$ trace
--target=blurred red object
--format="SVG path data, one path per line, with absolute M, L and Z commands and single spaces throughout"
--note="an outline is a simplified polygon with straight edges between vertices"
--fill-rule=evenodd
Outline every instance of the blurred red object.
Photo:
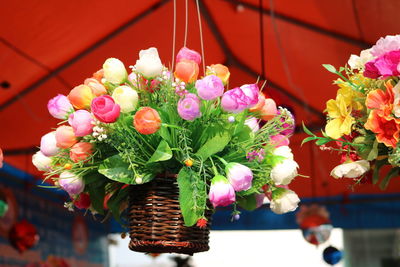
M 39 240 L 39 236 L 36 227 L 32 224 L 25 220 L 22 220 L 22 221 L 15 223 L 11 229 L 9 233 L 9 241 L 14 248 L 16 249 L 21 253 L 31 248 L 37 244 Z

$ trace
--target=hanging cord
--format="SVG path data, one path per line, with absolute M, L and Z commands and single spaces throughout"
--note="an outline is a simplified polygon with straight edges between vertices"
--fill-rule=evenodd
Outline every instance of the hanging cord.
M 259 0 L 259 18 L 260 36 L 260 41 L 261 59 L 261 73 L 263 78 L 265 79 L 266 75 L 265 64 L 265 59 L 264 40 L 264 34 L 263 7 L 263 0 Z
M 204 47 L 203 38 L 202 28 L 201 19 L 199 4 L 199 0 L 196 0 L 197 12 L 199 26 L 200 38 L 201 50 L 203 70 L 203 75 L 205 75 L 206 74 L 205 61 Z
M 172 66 L 171 70 L 173 71 L 174 69 L 175 55 L 176 39 L 176 0 L 174 0 L 173 3 L 173 35 L 172 52 Z
M 185 28 L 184 43 L 184 47 L 186 47 L 187 42 L 188 26 L 188 0 L 185 0 Z

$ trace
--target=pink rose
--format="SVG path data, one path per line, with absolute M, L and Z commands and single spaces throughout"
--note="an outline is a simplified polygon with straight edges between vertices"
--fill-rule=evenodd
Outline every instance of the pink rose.
M 72 146 L 71 150 L 70 151 L 70 157 L 73 162 L 85 161 L 88 158 L 92 155 L 93 151 L 93 146 L 91 143 L 85 142 L 79 142 Z
M 221 206 L 227 206 L 231 204 L 236 200 L 235 196 L 235 192 L 233 187 L 226 178 L 220 175 L 217 175 L 212 179 L 209 194 L 209 199 L 210 201 L 214 207 Z
M 78 110 L 70 115 L 68 121 L 68 122 L 72 127 L 74 131 L 75 136 L 81 137 L 84 136 L 91 134 L 93 131 L 93 126 L 92 122 L 94 121 L 91 113 L 85 110 Z
M 77 143 L 77 140 L 72 127 L 63 125 L 58 127 L 55 134 L 57 145 L 57 147 L 62 148 L 68 148 L 72 146 L 76 143 Z
M 60 119 L 65 119 L 69 116 L 67 115 L 74 110 L 72 105 L 66 96 L 59 94 L 57 96 L 49 100 L 47 107 L 50 114 L 54 117 Z
M 246 109 L 248 107 L 248 103 L 250 102 L 248 98 L 240 88 L 235 88 L 233 89 L 228 91 L 224 93 L 222 97 L 221 104 L 222 107 L 225 111 L 235 113 L 239 113 Z
M 201 55 L 197 52 L 193 50 L 186 48 L 188 47 L 185 47 L 181 48 L 176 57 L 176 62 L 178 63 L 182 61 L 183 60 L 191 60 L 195 62 L 199 65 L 201 62 Z
M 194 94 L 188 93 L 190 94 L 186 94 L 183 98 L 179 100 L 177 110 L 178 108 L 178 113 L 182 119 L 187 120 L 191 121 L 201 116 L 200 107 L 200 101 L 198 97 Z
M 3 152 L 1 148 L 0 149 L 0 168 L 4 167 L 3 166 Z
M 113 98 L 111 96 L 107 95 L 103 95 L 93 99 L 91 106 L 92 112 L 97 119 L 102 122 L 106 123 L 110 123 L 115 122 L 118 118 L 120 114 L 120 106 L 114 102 Z
M 240 88 L 244 94 L 248 97 L 248 108 L 254 107 L 258 103 L 259 99 L 259 89 L 257 85 L 258 84 L 244 84 L 246 85 L 242 85 Z
M 276 147 L 284 146 L 288 146 L 290 143 L 289 138 L 288 140 L 287 136 L 281 134 L 277 134 L 279 135 L 270 136 L 271 144 Z
M 212 100 L 217 98 L 221 96 L 224 92 L 224 86 L 221 80 L 221 79 L 214 75 L 208 75 L 210 76 L 206 76 L 200 80 L 197 80 L 195 84 L 199 97 L 205 100 Z

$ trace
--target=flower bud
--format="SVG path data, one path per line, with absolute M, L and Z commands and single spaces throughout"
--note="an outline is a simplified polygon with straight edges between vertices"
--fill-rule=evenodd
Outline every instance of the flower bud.
M 179 115 L 182 119 L 191 121 L 201 116 L 200 107 L 200 101 L 196 95 L 194 94 L 189 93 L 184 96 L 184 98 L 180 99 L 178 103 L 177 109 Z
M 98 81 L 97 79 L 93 78 L 89 78 L 84 81 L 84 84 L 91 88 L 92 92 L 95 96 L 98 96 L 107 94 L 107 91 L 103 84 Z
M 117 104 L 115 104 L 114 100 L 111 96 L 107 95 L 103 95 L 103 96 L 96 97 L 92 102 L 91 106 L 92 112 L 97 119 L 102 122 L 107 123 L 111 123 L 116 121 L 120 115 L 120 106 Z
M 210 201 L 214 207 L 221 206 L 227 206 L 231 204 L 236 200 L 235 196 L 235 192 L 233 187 L 225 177 L 221 175 L 217 175 L 212 179 L 209 194 L 209 199 Z
M 271 171 L 271 179 L 274 181 L 276 185 L 286 185 L 290 183 L 298 174 L 297 170 L 298 166 L 297 162 L 291 159 L 285 159 L 280 163 L 274 166 Z
M 357 178 L 364 174 L 365 173 L 370 169 L 370 165 L 369 161 L 365 160 L 360 160 L 356 161 L 353 161 L 346 163 L 341 164 L 335 167 L 331 172 L 331 176 L 332 176 L 337 179 L 345 177 L 350 178 Z
M 190 48 L 184 47 L 182 48 L 181 48 L 176 57 L 176 62 L 178 63 L 184 60 L 189 60 L 193 61 L 197 64 L 200 65 L 201 61 L 201 56 L 197 51 L 189 49 Z
M 55 131 L 48 133 L 41 137 L 40 150 L 44 155 L 49 157 L 52 156 L 56 155 L 59 151 L 59 147 L 57 147 L 56 132 Z
M 50 168 L 52 162 L 52 158 L 45 156 L 41 151 L 37 151 L 32 157 L 32 162 L 35 167 L 40 171 L 48 171 Z
M 49 100 L 47 107 L 50 114 L 54 117 L 60 119 L 65 119 L 67 118 L 69 113 L 73 112 L 73 108 L 70 102 L 66 96 L 59 94 L 57 96 Z
M 230 184 L 232 185 L 235 191 L 242 191 L 247 190 L 251 187 L 253 178 L 253 174 L 250 168 L 241 164 L 231 162 L 233 163 L 228 163 L 225 168 L 226 174 Z
M 156 110 L 149 107 L 144 107 L 140 109 L 139 109 L 134 116 L 134 121 L 133 121 L 135 129 L 140 133 L 143 134 L 147 135 L 148 134 L 152 134 L 156 132 L 160 129 L 161 125 L 161 119 L 157 111 Z
M 139 58 L 136 62 L 136 63 L 135 67 L 137 72 L 141 73 L 146 79 L 153 78 L 162 74 L 163 66 L 158 53 L 157 49 L 153 47 L 150 48 L 145 50 L 141 50 L 139 53 Z
M 93 121 L 94 123 L 93 117 L 91 113 L 85 110 L 78 110 L 70 115 L 68 121 L 71 126 L 72 126 L 75 136 L 82 137 L 91 134 L 93 131 Z
M 214 75 L 210 75 L 196 81 L 195 86 L 197 90 L 199 97 L 205 100 L 213 100 L 221 96 L 224 92 L 224 86 L 221 80 L 221 79 Z
M 214 64 L 212 65 L 207 67 L 206 74 L 207 75 L 215 75 L 220 78 L 224 85 L 225 85 L 228 83 L 230 75 L 229 69 L 225 66 L 221 64 Z
M 293 211 L 297 208 L 300 201 L 299 197 L 297 195 L 294 191 L 288 189 L 278 188 L 273 191 L 272 195 L 272 199 L 270 203 L 270 207 L 273 212 L 277 214 L 281 214 Z
M 77 143 L 77 140 L 72 127 L 63 125 L 57 128 L 55 134 L 57 145 L 57 147 L 62 148 L 68 148 L 72 146 L 76 143 Z
M 84 161 L 92 155 L 93 151 L 93 145 L 92 143 L 84 142 L 79 142 L 72 146 L 72 147 L 69 154 L 72 161 L 75 162 Z
M 94 97 L 94 94 L 92 93 L 92 89 L 89 86 L 85 85 L 79 85 L 72 89 L 69 94 L 68 97 L 69 100 L 74 107 L 78 109 L 85 109 L 90 107 L 91 102 Z
M 195 81 L 197 79 L 199 71 L 199 67 L 197 63 L 191 60 L 182 60 L 176 64 L 174 75 L 177 78 L 182 81 L 186 83 L 191 83 Z
M 261 117 L 261 119 L 266 121 L 269 120 L 273 119 L 277 114 L 278 112 L 275 101 L 272 99 L 270 98 L 266 98 L 268 99 L 265 99 L 264 105 L 261 109 L 260 113 Z
M 82 179 L 82 178 L 79 177 L 70 172 L 66 171 L 65 171 L 60 174 L 58 181 L 58 182 L 61 188 L 66 191 L 69 195 L 77 195 L 81 193 L 84 189 L 85 185 Z
M 285 157 L 285 158 L 293 160 L 294 157 L 291 148 L 288 146 L 280 146 L 276 148 L 275 148 L 273 152 L 274 155 L 279 156 Z
M 118 59 L 114 58 L 108 58 L 104 63 L 103 65 L 104 77 L 107 81 L 114 84 L 118 84 L 118 85 L 124 82 L 127 78 L 127 72 L 123 63 L 123 62 Z
M 135 90 L 128 86 L 118 86 L 113 92 L 112 97 L 117 104 L 121 107 L 121 112 L 130 112 L 136 109 L 138 102 L 138 94 Z

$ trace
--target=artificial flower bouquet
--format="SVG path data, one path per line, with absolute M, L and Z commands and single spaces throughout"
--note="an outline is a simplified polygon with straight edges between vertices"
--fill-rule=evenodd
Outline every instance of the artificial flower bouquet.
M 238 219 L 237 205 L 247 209 L 254 209 L 261 205 L 266 192 L 271 193 L 271 209 L 278 214 L 294 210 L 299 202 L 297 195 L 286 187 L 297 174 L 298 165 L 293 159 L 288 138 L 294 131 L 294 118 L 288 110 L 277 106 L 273 100 L 263 96 L 256 84 L 248 84 L 228 90 L 229 69 L 221 64 L 208 66 L 204 77 L 198 79 L 201 56 L 197 52 L 183 47 L 177 55 L 174 73 L 162 65 L 156 47 L 140 51 L 139 58 L 129 74 L 121 61 L 115 58 L 106 59 L 102 69 L 71 90 L 68 96 L 59 95 L 48 101 L 48 110 L 52 116 L 61 120 L 57 128 L 41 137 L 40 150 L 33 157 L 33 164 L 40 170 L 46 172 L 46 178 L 69 194 L 71 201 L 64 205 L 70 209 L 89 209 L 92 213 L 105 215 L 111 213 L 118 219 L 128 205 L 128 194 L 134 194 L 138 185 L 143 185 L 164 174 L 177 181 L 179 188 L 179 204 L 186 226 L 204 226 L 206 222 L 205 212 L 212 207 L 233 205 L 233 217 Z M 258 125 L 262 119 L 263 127 Z
M 339 86 L 336 98 L 327 101 L 327 124 L 322 137 L 318 137 L 304 127 L 305 132 L 311 136 L 302 141 L 305 142 L 315 140 L 322 150 L 337 151 L 341 156 L 341 164 L 332 170 L 331 175 L 336 178 L 349 177 L 361 182 L 365 178 L 376 184 L 379 180 L 381 168 L 387 164 L 391 167 L 379 184 L 382 189 L 386 188 L 391 178 L 398 176 L 400 169 L 400 149 L 399 145 L 400 119 L 400 35 L 395 36 L 387 36 L 378 40 L 372 48 L 363 50 L 359 56 L 351 55 L 347 65 L 337 70 L 331 65 L 323 65 L 327 70 L 340 76 L 333 82 Z

